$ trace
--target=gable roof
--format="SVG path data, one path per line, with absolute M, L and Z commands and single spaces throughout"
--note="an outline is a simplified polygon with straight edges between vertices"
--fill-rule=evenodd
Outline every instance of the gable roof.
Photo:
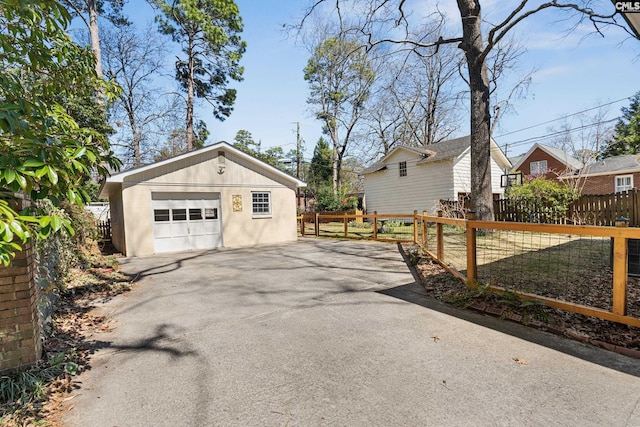
M 527 152 L 527 153 L 519 157 L 518 161 L 513 165 L 513 169 L 517 170 L 532 153 L 537 149 L 539 149 L 545 152 L 558 161 L 566 165 L 574 170 L 580 170 L 583 166 L 582 162 L 581 162 L 568 154 L 564 151 L 560 149 L 539 143 L 535 143 Z
M 606 158 L 587 165 L 581 170 L 579 175 L 582 177 L 604 175 L 608 175 L 626 173 L 640 172 L 640 155 L 632 154 L 627 154 Z M 576 176 L 578 174 L 567 174 L 561 178 L 568 178 Z
M 386 169 L 386 161 L 393 155 L 397 152 L 401 150 L 407 151 L 421 157 L 429 156 L 434 154 L 434 152 L 430 150 L 424 148 L 418 147 L 414 147 L 399 145 L 395 147 L 381 159 L 373 164 L 363 169 L 360 175 L 364 175 Z
M 362 175 L 368 174 L 382 170 L 386 168 L 386 162 L 393 154 L 402 149 L 413 153 L 422 158 L 417 162 L 418 165 L 452 159 L 456 159 L 466 153 L 470 148 L 471 139 L 470 136 L 467 136 L 445 141 L 430 145 L 426 148 L 421 148 L 402 146 L 397 146 L 380 160 L 362 171 Z M 511 164 L 500 148 L 497 145 L 493 139 L 491 139 L 491 154 L 504 166 L 510 166 Z
M 126 178 L 132 175 L 162 167 L 169 164 L 193 157 L 200 156 L 209 152 L 222 149 L 248 161 L 259 167 L 272 173 L 286 181 L 290 182 L 298 187 L 306 187 L 306 183 L 242 151 L 234 147 L 225 141 L 222 141 L 215 144 L 211 145 L 167 159 L 114 174 L 108 177 L 102 184 L 100 191 L 101 197 L 104 189 L 114 184 L 123 183 Z

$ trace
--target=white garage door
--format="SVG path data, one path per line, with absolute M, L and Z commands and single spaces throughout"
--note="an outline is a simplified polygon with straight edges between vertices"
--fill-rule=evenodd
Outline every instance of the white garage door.
M 170 252 L 198 249 L 207 249 L 222 246 L 220 199 L 219 193 L 152 193 L 152 205 L 154 225 L 154 245 L 155 253 Z

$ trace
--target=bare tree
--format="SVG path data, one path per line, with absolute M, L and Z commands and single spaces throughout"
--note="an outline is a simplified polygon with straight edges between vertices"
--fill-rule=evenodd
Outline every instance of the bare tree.
M 563 117 L 559 125 L 548 129 L 553 136 L 550 145 L 557 147 L 578 160 L 584 165 L 591 163 L 597 159 L 606 145 L 613 135 L 613 130 L 616 119 L 605 119 L 609 111 L 604 107 L 597 107 L 597 108 L 586 110 L 582 112 Z
M 423 38 L 411 38 L 411 24 L 417 20 L 408 9 L 410 4 L 402 0 L 315 0 L 305 13 L 300 25 L 304 26 L 307 18 L 324 7 L 332 6 L 332 12 L 341 25 L 343 32 L 355 34 L 366 39 L 369 47 L 384 44 L 396 44 L 408 48 L 431 48 L 435 50 L 446 44 L 456 44 L 465 55 L 469 88 L 471 144 L 471 201 L 479 219 L 493 220 L 490 149 L 491 121 L 490 84 L 487 66 L 488 57 L 494 48 L 524 19 L 548 9 L 566 14 L 562 19 L 572 24 L 570 30 L 585 22 L 590 22 L 595 32 L 601 34 L 604 26 L 613 25 L 623 28 L 633 38 L 632 33 L 616 21 L 616 12 L 612 3 L 581 0 L 574 2 L 553 1 L 531 4 L 526 0 L 522 0 L 513 7 L 505 10 L 504 15 L 491 24 L 483 20 L 480 0 L 456 0 L 462 27 L 461 37 L 441 38 L 433 41 Z M 432 18 L 442 19 L 442 14 L 437 11 Z
M 518 70 L 520 57 L 526 53 L 526 49 L 519 43 L 512 38 L 503 41 L 495 46 L 488 58 L 488 72 L 490 88 L 490 94 L 493 113 L 490 129 L 491 136 L 497 127 L 501 118 L 515 111 L 514 105 L 514 101 L 522 99 L 527 96 L 529 87 L 536 69 L 531 69 L 523 75 L 512 84 L 505 84 L 504 79 Z
M 128 25 L 130 23 L 122 13 L 122 8 L 127 0 L 62 0 L 61 3 L 70 10 L 73 15 L 81 19 L 87 28 L 89 33 L 92 52 L 95 58 L 95 70 L 97 75 L 101 80 L 103 77 L 103 64 L 99 25 L 98 17 L 102 16 L 114 25 L 121 27 Z M 104 94 L 101 88 L 97 88 L 97 97 L 102 105 L 104 104 Z
M 116 81 L 122 89 L 111 109 L 111 118 L 119 130 L 113 145 L 125 150 L 121 159 L 125 166 L 136 167 L 151 160 L 153 151 L 157 149 L 158 140 L 166 138 L 158 136 L 165 133 L 163 121 L 178 110 L 183 111 L 179 98 L 170 94 L 162 94 L 161 89 L 156 86 L 156 79 L 166 71 L 164 60 L 167 52 L 164 45 L 150 26 L 141 32 L 132 26 L 117 28 L 109 28 L 103 31 L 103 52 L 106 77 Z

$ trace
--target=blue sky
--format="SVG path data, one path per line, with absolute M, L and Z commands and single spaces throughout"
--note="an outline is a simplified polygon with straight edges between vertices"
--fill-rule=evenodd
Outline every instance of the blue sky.
M 619 29 L 608 30 L 605 37 L 590 35 L 591 27 L 581 26 L 569 34 L 563 33 L 567 24 L 554 22 L 557 16 L 552 12 L 546 12 L 524 22 L 518 28 L 517 38 L 527 46 L 527 53 L 522 57 L 521 70 L 537 69 L 527 98 L 516 104 L 517 113 L 503 117 L 494 136 L 499 145 L 510 144 L 509 155 L 524 153 L 532 143 L 521 141 L 548 133 L 549 124 L 521 132 L 515 131 L 599 105 L 631 96 L 640 89 L 640 41 L 631 40 Z M 243 38 L 249 45 L 241 63 L 245 66 L 244 82 L 232 84 L 239 92 L 232 116 L 221 123 L 212 118 L 205 105 L 198 112 L 207 123 L 211 133 L 210 142 L 225 140 L 231 142 L 239 129 L 248 130 L 263 148 L 281 145 L 287 151 L 296 147 L 296 122 L 300 122 L 302 136 L 305 141 L 305 158 L 311 157 L 315 143 L 321 135 L 321 124 L 312 118 L 307 107 L 308 86 L 303 77 L 303 70 L 310 53 L 287 36 L 283 29 L 283 24 L 291 24 L 301 13 L 307 1 L 259 0 L 237 0 L 245 26 Z M 505 12 L 508 2 L 484 1 L 485 20 Z M 135 22 L 151 19 L 154 14 L 146 4 L 136 0 L 135 4 L 144 7 L 136 12 Z M 628 100 L 610 105 L 608 118 L 618 117 L 621 106 L 628 106 Z M 441 8 L 456 14 L 454 0 L 441 0 Z M 130 3 L 128 13 L 132 16 Z M 463 133 L 468 131 L 466 124 Z

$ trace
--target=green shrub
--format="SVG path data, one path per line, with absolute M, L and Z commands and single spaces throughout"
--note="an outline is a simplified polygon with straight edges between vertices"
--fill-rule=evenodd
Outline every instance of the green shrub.
M 316 195 L 316 199 L 315 212 L 341 212 L 353 210 L 357 207 L 357 198 L 353 196 L 348 196 L 345 191 L 339 191 L 337 195 L 334 195 L 332 188 L 328 185 L 317 190 Z
M 507 189 L 506 198 L 526 217 L 523 219 L 535 222 L 548 222 L 557 221 L 565 218 L 570 204 L 578 198 L 579 194 L 575 188 L 561 184 L 553 180 L 542 178 L 536 178 L 521 185 L 512 186 Z

